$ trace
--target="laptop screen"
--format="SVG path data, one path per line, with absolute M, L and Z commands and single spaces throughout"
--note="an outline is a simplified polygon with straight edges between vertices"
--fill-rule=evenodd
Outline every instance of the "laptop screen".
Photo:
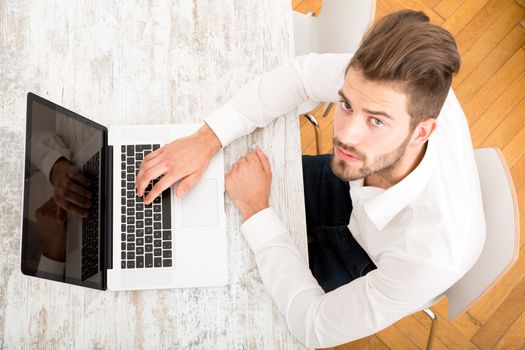
M 23 229 L 21 253 L 21 269 L 24 274 L 104 290 L 104 243 L 103 236 L 104 204 L 101 200 L 104 189 L 104 146 L 107 142 L 107 132 L 104 127 L 35 95 L 30 93 L 28 97 L 26 127 L 26 140 Z

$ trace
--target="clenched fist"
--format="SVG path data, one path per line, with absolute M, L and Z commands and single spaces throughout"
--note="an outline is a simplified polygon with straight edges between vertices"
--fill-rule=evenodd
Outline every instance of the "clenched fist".
M 225 182 L 226 191 L 236 207 L 240 210 L 244 220 L 246 220 L 256 213 L 264 209 L 269 207 L 269 200 L 272 176 L 270 166 L 267 158 L 261 150 L 257 149 L 255 152 L 251 152 L 240 158 L 232 167 L 230 172 L 226 175 Z

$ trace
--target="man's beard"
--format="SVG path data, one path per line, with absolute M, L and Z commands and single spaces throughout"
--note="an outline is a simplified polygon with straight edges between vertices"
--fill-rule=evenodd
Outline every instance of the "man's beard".
M 361 167 L 353 166 L 341 159 L 337 158 L 334 153 L 332 160 L 331 167 L 334 175 L 347 182 L 368 177 L 369 176 L 377 173 L 387 179 L 391 178 L 392 171 L 396 168 L 405 153 L 408 144 L 410 139 L 410 133 L 407 138 L 397 148 L 390 152 L 376 157 L 373 159 L 368 159 L 367 155 L 357 150 L 355 147 L 343 144 L 337 137 L 333 137 L 334 152 L 335 154 L 335 147 L 339 147 L 344 150 L 348 151 L 355 155 L 362 163 Z

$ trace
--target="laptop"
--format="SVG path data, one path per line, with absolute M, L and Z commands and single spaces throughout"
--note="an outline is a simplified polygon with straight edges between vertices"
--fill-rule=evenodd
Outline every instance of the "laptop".
M 201 180 L 182 198 L 177 198 L 173 187 L 166 189 L 151 205 L 145 205 L 143 198 L 136 195 L 135 178 L 145 156 L 173 140 L 191 134 L 203 124 L 117 126 L 108 128 L 32 93 L 27 94 L 27 106 L 23 212 L 21 252 L 21 270 L 23 274 L 100 290 L 127 290 L 224 286 L 228 283 L 227 254 L 224 202 L 224 165 L 222 149 L 213 157 Z M 81 185 L 91 193 L 91 204 L 85 216 L 80 216 L 69 210 L 59 217 L 54 185 L 50 181 L 50 172 L 57 159 L 66 158 L 88 181 Z M 160 179 L 155 179 L 148 186 L 146 192 Z

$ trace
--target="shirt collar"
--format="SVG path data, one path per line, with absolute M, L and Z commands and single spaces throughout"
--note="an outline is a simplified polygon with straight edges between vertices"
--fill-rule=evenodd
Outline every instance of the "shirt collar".
M 436 159 L 434 144 L 429 139 L 425 154 L 421 162 L 414 170 L 398 183 L 386 190 L 371 186 L 363 186 L 365 180 L 361 179 L 350 182 L 350 189 L 352 200 L 356 199 L 362 204 L 369 218 L 380 231 L 392 220 L 391 219 L 418 197 L 428 183 L 431 177 L 435 167 Z

